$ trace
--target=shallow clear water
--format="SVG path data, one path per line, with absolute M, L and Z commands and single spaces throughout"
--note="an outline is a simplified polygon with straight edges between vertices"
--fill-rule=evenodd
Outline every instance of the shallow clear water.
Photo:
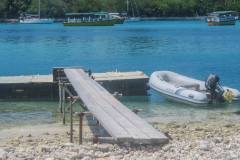
M 238 21 L 235 26 L 206 26 L 204 21 L 160 21 L 158 22 L 143 22 L 105 27 L 65 27 L 60 23 L 46 25 L 0 24 L 0 76 L 10 76 L 38 74 L 52 74 L 52 67 L 67 66 L 83 66 L 85 70 L 91 68 L 93 72 L 121 71 L 131 71 L 140 70 L 150 76 L 152 72 L 159 70 L 168 70 L 201 80 L 204 80 L 211 73 L 217 74 L 220 78 L 220 84 L 240 90 L 240 58 L 239 54 L 240 48 L 239 42 L 240 38 L 240 24 Z M 200 108 L 168 101 L 149 90 L 151 96 L 145 97 L 124 97 L 119 99 L 130 108 L 134 107 L 144 109 L 139 115 L 149 120 L 164 122 L 175 121 L 187 121 L 191 120 L 196 121 L 238 121 L 240 116 L 234 113 L 240 110 L 240 103 L 214 105 Z M 26 100 L 22 101 L 16 100 L 0 100 L 0 122 L 2 128 L 9 126 L 24 124 L 39 124 L 60 122 L 61 118 L 59 113 L 55 113 L 59 110 L 57 100 Z

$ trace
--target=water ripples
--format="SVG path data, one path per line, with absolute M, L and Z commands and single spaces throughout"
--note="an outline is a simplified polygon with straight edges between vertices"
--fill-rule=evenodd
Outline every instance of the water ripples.
M 191 77 L 201 80 L 204 80 L 210 73 L 214 73 L 220 76 L 220 83 L 240 90 L 240 65 L 239 46 L 240 32 L 239 22 L 234 26 L 206 26 L 204 21 L 161 21 L 157 22 L 143 22 L 131 24 L 126 24 L 107 27 L 65 27 L 61 24 L 43 25 L 24 25 L 16 24 L 12 25 L 4 24 L 0 24 L 0 61 L 0 76 L 10 76 L 40 74 L 52 74 L 52 67 L 61 66 L 82 66 L 86 69 L 91 68 L 93 72 L 123 71 L 131 71 L 140 70 L 150 76 L 152 72 L 159 70 L 170 70 Z M 130 108 L 135 107 L 144 110 L 138 114 L 151 121 L 165 122 L 185 120 L 204 121 L 238 121 L 239 117 L 240 103 L 234 103 L 223 105 L 216 105 L 200 108 L 168 101 L 151 91 L 148 92 L 152 95 L 148 97 L 124 97 L 119 99 Z M 22 102 L 8 102 L 0 100 L 0 117 L 1 127 L 12 126 L 15 120 L 17 125 L 27 123 L 52 123 L 57 121 L 61 121 L 60 115 L 57 111 L 58 105 L 57 101 L 37 102 L 28 101 Z

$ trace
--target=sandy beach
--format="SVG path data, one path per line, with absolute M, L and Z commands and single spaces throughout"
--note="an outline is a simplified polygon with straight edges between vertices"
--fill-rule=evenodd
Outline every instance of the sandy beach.
M 77 141 L 78 137 L 78 133 L 77 124 L 74 128 L 74 143 L 69 143 L 69 125 L 54 124 L 38 126 L 25 126 L 27 127 L 5 129 L 0 131 L 0 159 L 19 160 L 27 159 L 50 160 L 70 159 L 75 160 L 81 159 L 86 160 L 117 160 L 123 159 L 128 160 L 143 159 L 155 160 L 174 159 L 185 160 L 200 159 L 204 160 L 209 159 L 240 159 L 240 125 L 236 123 L 228 123 L 224 124 L 220 123 L 200 122 L 173 122 L 164 124 L 155 122 L 150 122 L 154 127 L 163 133 L 168 133 L 170 140 L 168 144 L 160 145 L 143 145 L 121 144 L 113 144 L 99 143 L 95 144 L 91 142 L 84 141 L 82 145 L 79 145 Z M 83 126 L 83 137 L 92 137 L 92 133 L 88 125 Z

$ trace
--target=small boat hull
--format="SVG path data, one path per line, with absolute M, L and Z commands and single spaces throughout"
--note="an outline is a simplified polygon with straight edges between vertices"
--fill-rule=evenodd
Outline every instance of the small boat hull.
M 207 22 L 205 23 L 209 26 L 220 25 L 235 25 L 235 20 L 233 21 L 229 21 L 215 22 Z
M 23 19 L 22 21 L 21 19 L 19 23 L 22 24 L 52 24 L 54 20 L 55 19 Z
M 207 101 L 209 100 L 204 101 L 206 100 L 201 101 L 197 100 L 199 101 L 195 101 L 188 99 L 188 98 L 177 95 L 171 94 L 166 92 L 160 91 L 159 90 L 159 89 L 154 90 L 152 86 L 151 89 L 158 94 L 168 99 L 173 101 L 187 104 L 195 106 L 207 106 L 209 102 Z
M 140 18 L 136 17 L 128 17 L 130 18 L 126 18 L 124 22 L 125 23 L 138 22 L 140 21 Z
M 116 24 L 123 24 L 125 20 L 125 18 L 121 18 L 117 19 L 117 20 Z
M 98 21 L 92 22 L 71 22 L 67 23 L 69 22 L 64 22 L 63 25 L 66 26 L 114 26 L 115 22 L 116 23 L 118 19 L 113 19 L 111 20 Z
M 208 105 L 210 100 L 209 99 L 206 90 L 205 86 L 205 82 L 201 81 L 181 75 L 173 72 L 167 71 L 157 71 L 153 73 L 152 74 L 149 80 L 149 84 L 151 89 L 160 95 L 175 101 L 193 105 L 200 106 L 204 106 Z M 233 100 L 234 101 L 239 101 L 240 99 L 240 93 L 238 90 L 227 87 L 223 87 L 225 91 L 227 88 L 233 92 L 235 96 Z

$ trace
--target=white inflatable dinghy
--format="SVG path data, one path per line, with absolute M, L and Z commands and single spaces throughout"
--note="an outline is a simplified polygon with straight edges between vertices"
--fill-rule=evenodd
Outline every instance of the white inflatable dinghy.
M 173 72 L 167 71 L 157 71 L 151 74 L 149 81 L 149 84 L 152 90 L 153 90 L 157 93 L 167 98 L 177 101 L 194 105 L 203 106 L 204 106 L 210 103 L 214 99 L 222 99 L 221 102 L 224 102 L 223 98 L 224 98 L 229 101 L 236 101 L 240 100 L 240 93 L 238 90 L 226 87 L 221 87 L 218 83 L 219 79 L 217 76 L 210 74 L 209 78 L 206 80 L 209 80 L 208 83 L 206 82 L 187 77 Z M 225 96 L 225 91 L 229 91 L 230 97 L 229 99 L 229 95 Z M 214 85 L 210 84 L 213 82 Z M 214 86 L 213 89 L 210 87 Z M 207 84 L 209 85 L 205 85 L 205 83 Z

